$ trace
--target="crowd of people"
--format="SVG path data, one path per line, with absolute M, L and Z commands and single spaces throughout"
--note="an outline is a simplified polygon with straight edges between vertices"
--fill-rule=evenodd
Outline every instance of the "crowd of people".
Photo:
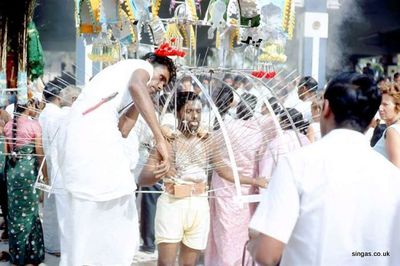
M 308 76 L 281 85 L 279 80 L 267 94 L 265 84 L 253 82 L 248 76 L 230 73 L 219 77 L 201 76 L 194 78 L 178 73 L 171 58 L 149 53 L 142 60 L 132 59 L 121 61 L 102 70 L 82 89 L 52 81 L 43 90 L 44 109 L 32 98 L 25 104 L 18 103 L 18 94 L 12 107 L 0 111 L 0 186 L 1 208 L 4 219 L 2 241 L 8 240 L 9 252 L 1 252 L 0 260 L 9 260 L 12 265 L 38 265 L 43 262 L 46 252 L 60 256 L 60 265 L 70 266 L 93 265 L 130 265 L 138 249 L 144 252 L 158 252 L 158 265 L 197 265 L 200 259 L 205 266 L 268 265 L 400 265 L 400 194 L 397 190 L 400 184 L 400 85 L 395 82 L 376 82 L 367 75 L 353 72 L 340 73 L 320 89 L 316 80 Z M 40 180 L 52 188 L 45 193 L 36 187 L 39 176 Z M 387 125 L 382 131 L 381 120 Z M 255 194 L 260 200 L 251 200 Z M 43 200 L 43 209 L 38 208 Z

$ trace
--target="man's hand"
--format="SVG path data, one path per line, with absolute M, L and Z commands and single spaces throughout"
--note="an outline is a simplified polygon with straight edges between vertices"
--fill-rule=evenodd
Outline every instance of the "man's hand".
M 165 162 L 161 162 L 156 165 L 155 165 L 153 173 L 154 174 L 154 178 L 159 179 L 160 179 L 166 176 L 169 170 L 167 167 L 167 164 L 163 163 Z
M 156 148 L 158 152 L 161 157 L 160 163 L 156 166 L 155 172 L 154 174 L 158 176 L 162 174 L 164 174 L 165 175 L 169 170 L 171 166 L 167 144 L 164 138 L 163 138 L 156 140 Z

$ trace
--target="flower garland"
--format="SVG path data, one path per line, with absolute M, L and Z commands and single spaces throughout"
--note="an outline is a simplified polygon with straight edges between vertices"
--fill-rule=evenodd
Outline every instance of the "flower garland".
M 257 70 L 259 71 L 253 71 L 252 70 L 251 75 L 257 78 L 262 78 L 271 79 L 275 77 L 277 73 L 275 71 L 271 71 L 267 72 L 262 70 Z
M 184 51 L 178 49 L 171 46 L 170 45 L 168 42 L 164 42 L 166 43 L 161 44 L 159 48 L 155 50 L 154 54 L 158 56 L 165 57 L 170 56 L 174 56 L 183 57 L 186 55 Z M 171 39 L 171 43 L 175 43 L 176 39 Z
M 159 16 L 159 12 L 161 4 L 161 0 L 153 0 L 152 3 L 152 13 L 153 17 Z
M 171 41 L 171 43 L 173 38 L 174 42 L 178 48 L 181 47 L 182 47 L 183 38 L 181 34 L 177 25 L 178 24 L 172 23 L 171 23 L 167 25 L 166 33 L 165 31 L 164 37 L 167 41 Z
M 230 43 L 230 49 L 232 50 L 234 48 L 235 42 L 236 44 L 239 40 L 240 32 L 240 28 L 238 26 L 238 21 L 235 19 L 230 19 L 231 26 L 235 26 L 233 27 L 235 28 L 231 29 L 230 36 L 229 45 Z
M 123 2 L 121 4 L 122 10 L 126 13 L 128 17 L 132 24 L 135 20 L 135 19 L 132 5 L 130 4 L 129 0 L 123 0 Z
M 196 4 L 195 4 L 194 0 L 187 0 L 185 1 L 187 9 L 185 10 L 189 10 L 190 14 L 188 15 L 190 15 L 190 19 L 194 21 L 197 21 L 198 19 L 196 8 Z

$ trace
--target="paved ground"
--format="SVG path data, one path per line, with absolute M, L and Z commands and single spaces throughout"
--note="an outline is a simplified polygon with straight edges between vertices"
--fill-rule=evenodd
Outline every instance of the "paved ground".
M 153 266 L 157 265 L 157 253 L 152 254 L 148 254 L 141 252 L 139 252 L 135 257 L 132 266 Z M 57 266 L 59 263 L 59 258 L 51 255 L 50 254 L 46 254 L 44 263 L 40 264 L 40 266 Z M 8 243 L 2 242 L 0 242 L 0 251 L 8 251 Z M 0 262 L 0 266 L 8 266 L 11 265 L 7 262 Z M 2 218 L 0 218 L 0 222 L 2 222 Z M 1 236 L 1 232 L 0 230 L 0 234 Z
M 139 252 L 136 256 L 132 265 L 133 266 L 156 266 L 157 257 L 156 253 L 151 255 L 141 252 Z M 46 258 L 44 262 L 45 263 L 40 264 L 40 266 L 57 266 L 59 263 L 59 258 L 56 257 L 49 254 L 46 254 Z M 0 251 L 7 251 L 8 249 L 8 244 L 6 243 L 0 243 Z M 4 262 L 0 262 L 0 266 L 8 266 L 11 264 Z

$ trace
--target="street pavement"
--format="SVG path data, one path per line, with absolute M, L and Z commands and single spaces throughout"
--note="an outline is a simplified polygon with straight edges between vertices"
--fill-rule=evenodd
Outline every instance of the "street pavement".
M 142 252 L 138 252 L 133 261 L 133 262 L 132 266 L 156 266 L 157 264 L 157 251 L 153 254 L 149 254 Z M 57 257 L 46 253 L 44 263 L 43 263 L 38 266 L 58 266 L 59 264 L 60 258 Z M 0 251 L 8 251 L 8 243 L 6 242 L 0 242 Z M 7 262 L 0 262 L 0 266 L 8 266 L 11 265 Z M 0 218 L 0 222 L 2 222 L 2 218 Z M 0 236 L 1 234 L 2 230 L 1 232 L 0 230 Z

